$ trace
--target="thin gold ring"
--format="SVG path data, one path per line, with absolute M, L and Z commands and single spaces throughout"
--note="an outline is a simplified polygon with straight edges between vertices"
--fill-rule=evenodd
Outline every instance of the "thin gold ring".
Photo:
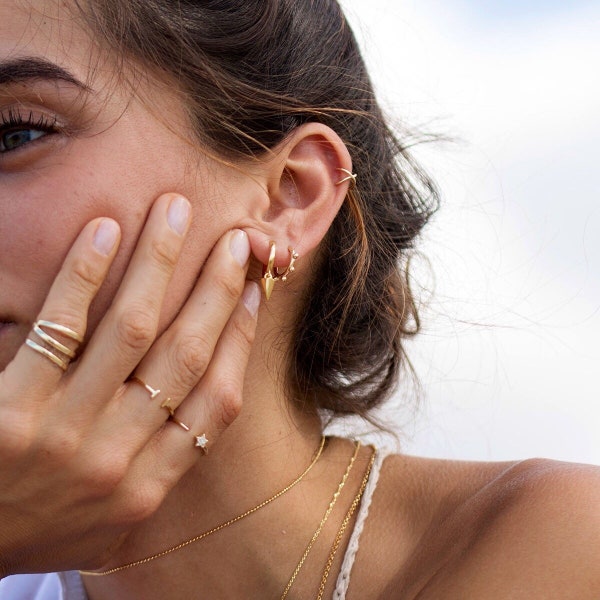
M 151 401 L 153 399 L 161 393 L 161 389 L 156 389 L 147 384 L 147 383 L 137 376 L 133 375 L 129 380 L 139 384 L 145 388 L 149 392 Z
M 170 396 L 164 401 L 162 403 L 160 407 L 166 409 L 169 413 L 171 418 L 172 417 L 173 417 L 175 413 L 175 408 L 174 410 L 170 404 L 171 400 Z
M 39 320 L 34 323 L 34 328 L 35 326 L 44 327 L 56 331 L 75 341 L 79 343 L 83 343 L 83 336 L 71 329 L 62 325 L 50 321 L 44 320 Z
M 170 420 L 179 426 L 187 432 L 191 431 L 190 427 L 185 424 L 179 420 L 173 415 L 170 415 Z
M 61 358 L 37 343 L 29 339 L 26 340 L 26 345 L 38 353 L 42 355 L 50 360 L 64 371 L 68 369 L 69 362 L 62 359 Z
M 43 341 L 71 359 L 75 357 L 76 353 L 68 347 L 64 345 L 48 334 L 42 330 L 39 323 L 35 323 L 33 327 L 34 333 L 43 340 Z
M 193 446 L 200 449 L 205 455 L 208 454 L 208 448 L 207 450 L 208 440 L 205 433 L 200 434 L 202 435 L 194 435 L 195 442 Z M 187 425 L 175 417 L 172 413 L 168 419 L 182 428 L 185 432 L 191 432 L 191 428 Z

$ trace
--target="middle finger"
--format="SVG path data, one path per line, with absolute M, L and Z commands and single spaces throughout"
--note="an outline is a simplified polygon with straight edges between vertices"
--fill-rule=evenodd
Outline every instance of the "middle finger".
M 113 431 L 124 427 L 130 440 L 136 439 L 141 446 L 163 423 L 197 384 L 207 370 L 221 336 L 242 295 L 250 249 L 247 234 L 239 229 L 228 233 L 218 242 L 208 258 L 201 275 L 192 293 L 176 319 L 154 344 L 135 370 L 135 381 L 128 382 L 114 409 L 119 413 L 119 417 L 112 425 Z M 132 425 L 139 430 L 139 436 L 132 430 Z

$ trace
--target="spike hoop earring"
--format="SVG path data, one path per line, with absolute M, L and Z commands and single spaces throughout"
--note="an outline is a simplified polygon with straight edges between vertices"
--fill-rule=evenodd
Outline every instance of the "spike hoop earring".
M 357 180 L 357 174 L 353 173 L 350 171 L 344 168 L 338 168 L 335 170 L 341 171 L 347 175 L 335 184 L 337 186 L 342 184 L 348 181 L 350 181 L 352 185 L 356 186 Z
M 288 251 L 290 255 L 290 261 L 287 267 L 281 272 L 274 265 L 276 254 L 276 244 L 274 241 L 270 241 L 270 251 L 267 265 L 263 269 L 262 285 L 267 300 L 270 299 L 275 283 L 278 280 L 285 282 L 290 274 L 295 271 L 295 262 L 299 256 L 292 247 L 288 247 Z

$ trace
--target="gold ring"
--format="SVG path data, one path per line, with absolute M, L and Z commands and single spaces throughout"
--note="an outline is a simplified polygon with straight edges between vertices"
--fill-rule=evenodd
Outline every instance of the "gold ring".
M 161 390 L 153 388 L 142 380 L 142 379 L 134 375 L 129 380 L 139 384 L 145 388 L 149 392 L 151 401 L 153 399 L 161 393 Z
M 162 408 L 166 409 L 169 413 L 171 418 L 172 417 L 173 417 L 175 413 L 175 409 L 170 405 L 171 399 L 169 396 L 161 405 L 161 409 Z
M 76 352 L 60 342 L 45 331 L 43 328 L 55 331 L 79 343 L 83 342 L 83 337 L 73 330 L 69 328 L 53 322 L 45 320 L 38 320 L 33 325 L 32 332 L 46 344 L 45 347 L 28 338 L 26 341 L 26 345 L 52 362 L 64 371 L 66 371 L 71 359 L 75 358 Z
M 199 447 L 205 455 L 208 454 L 208 448 L 207 450 L 208 440 L 205 433 L 198 436 L 194 435 L 195 442 L 194 447 Z M 191 431 L 190 427 L 175 417 L 173 413 L 168 419 L 183 429 L 184 431 L 189 432 Z

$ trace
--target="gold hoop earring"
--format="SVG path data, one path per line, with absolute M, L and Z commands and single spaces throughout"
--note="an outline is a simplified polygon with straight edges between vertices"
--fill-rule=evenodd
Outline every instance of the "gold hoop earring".
M 279 273 L 279 269 L 274 266 L 276 254 L 276 244 L 274 241 L 270 241 L 270 251 L 267 265 L 263 269 L 263 276 L 261 282 L 267 300 L 271 299 L 270 298 L 276 281 L 280 279 L 284 282 L 287 281 L 289 274 L 295 271 L 295 262 L 299 256 L 292 247 L 288 247 L 288 251 L 290 254 L 290 262 L 283 272 Z
M 341 171 L 347 175 L 347 176 L 342 179 L 335 184 L 337 186 L 342 184 L 346 182 L 346 181 L 350 181 L 352 185 L 356 186 L 357 178 L 357 174 L 353 173 L 350 171 L 344 168 L 338 168 L 335 170 Z

